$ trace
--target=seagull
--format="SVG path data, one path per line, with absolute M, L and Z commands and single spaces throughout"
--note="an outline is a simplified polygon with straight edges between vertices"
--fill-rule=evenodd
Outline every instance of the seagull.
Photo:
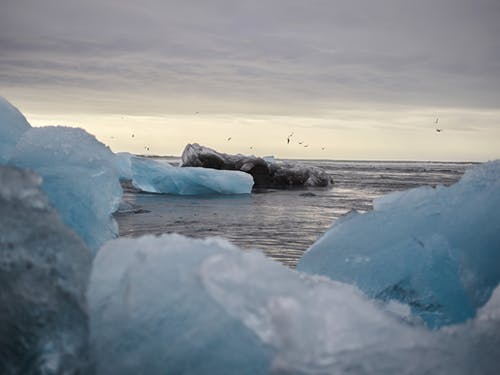
M 438 133 L 442 131 L 444 129 L 438 128 L 437 129 L 437 125 L 439 121 L 439 118 L 436 118 L 435 122 L 436 126 L 436 132 L 438 132 Z
M 291 143 L 290 142 L 290 138 L 294 135 L 294 132 L 292 132 L 289 136 L 288 134 L 287 140 L 287 144 Z
M 298 142 L 298 144 L 303 144 L 303 141 L 299 141 L 301 142 Z
M 231 137 L 229 137 L 228 136 L 227 141 L 229 141 L 233 138 Z
M 309 147 L 309 145 L 304 145 L 304 147 Z

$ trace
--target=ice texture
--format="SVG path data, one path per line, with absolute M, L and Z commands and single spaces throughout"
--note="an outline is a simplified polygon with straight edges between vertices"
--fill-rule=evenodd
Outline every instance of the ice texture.
M 390 308 L 379 302 L 369 299 L 353 286 L 296 272 L 255 252 L 242 251 L 222 239 L 192 239 L 173 234 L 159 237 L 147 236 L 136 239 L 118 239 L 106 243 L 94 260 L 88 295 L 91 320 L 91 341 L 95 350 L 97 374 L 164 374 L 267 374 L 272 373 L 307 374 L 468 374 L 472 373 L 497 374 L 500 351 L 500 291 L 496 291 L 490 302 L 480 310 L 477 318 L 469 323 L 439 331 L 431 331 L 420 325 L 410 325 L 401 313 L 405 308 Z
M 122 154 L 118 160 L 123 178 L 131 178 L 134 187 L 143 191 L 153 193 L 161 193 L 181 195 L 226 194 L 246 194 L 250 193 L 253 185 L 253 180 L 251 176 L 245 173 L 236 171 L 223 171 L 211 169 L 197 168 L 183 168 L 175 167 L 165 162 L 160 162 L 152 159 Z
M 57 126 L 50 126 L 41 128 L 33 128 L 24 133 L 14 151 L 9 163 L 20 167 L 32 169 L 43 177 L 42 189 L 48 196 L 50 201 L 60 212 L 64 223 L 74 229 L 92 251 L 96 252 L 104 242 L 118 236 L 118 227 L 111 215 L 117 208 L 121 199 L 122 191 L 119 181 L 119 175 L 114 154 L 93 136 L 82 129 Z
M 333 181 L 326 171 L 318 167 L 306 166 L 299 163 L 285 163 L 275 162 L 273 157 L 268 157 L 267 160 L 258 157 L 239 154 L 233 155 L 218 152 L 210 148 L 195 143 L 191 144 L 187 144 L 182 154 L 182 167 L 200 167 L 227 170 L 237 170 L 245 172 L 252 175 L 255 183 L 255 187 L 266 187 L 283 188 L 296 186 L 313 187 L 326 187 L 331 185 Z
M 49 205 L 47 197 L 40 191 L 41 178 L 33 173 L 15 168 L 0 166 L 0 374 L 67 374 L 86 373 L 89 369 L 88 323 L 85 294 L 92 258 L 80 238 L 63 224 L 55 210 Z
M 298 270 L 312 274 L 325 275 L 335 280 L 356 285 L 368 295 L 386 301 L 395 300 L 409 305 L 414 313 L 424 320 L 429 327 L 436 327 L 464 321 L 474 315 L 477 309 L 485 303 L 500 280 L 500 160 L 480 165 L 466 172 L 460 181 L 449 187 L 423 187 L 390 194 L 375 200 L 373 211 L 361 215 L 353 212 L 336 222 L 304 255 L 299 262 Z
M 19 139 L 25 131 L 31 128 L 30 124 L 28 123 L 26 119 L 18 109 L 13 106 L 6 100 L 0 96 L 0 164 L 5 164 L 9 158 Z

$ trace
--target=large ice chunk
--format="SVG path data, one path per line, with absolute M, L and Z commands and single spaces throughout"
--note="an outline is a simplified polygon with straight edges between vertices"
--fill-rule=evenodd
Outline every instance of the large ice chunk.
M 116 237 L 118 233 L 118 227 L 111 215 L 118 207 L 122 193 L 114 155 L 108 148 L 82 129 L 50 126 L 41 128 L 33 128 L 24 133 L 20 139 L 9 163 L 18 166 L 34 170 L 43 177 L 42 189 L 46 192 L 50 201 L 59 211 L 65 224 L 74 229 L 94 252 L 107 240 Z
M 202 264 L 207 257 L 219 253 L 226 254 L 234 251 L 228 243 L 220 240 L 192 240 L 176 235 L 166 235 L 159 238 L 147 236 L 136 239 L 122 238 L 108 242 L 99 252 L 95 259 L 88 294 L 91 322 L 91 339 L 95 349 L 98 374 L 165 374 L 255 374 L 264 373 L 269 365 L 269 354 L 259 343 L 258 338 L 237 319 L 231 317 L 210 295 L 204 287 L 200 275 Z
M 245 172 L 252 175 L 255 183 L 255 187 L 266 187 L 283 188 L 296 186 L 315 187 L 326 187 L 332 184 L 333 181 L 326 171 L 318 167 L 310 166 L 306 166 L 299 163 L 284 163 L 276 162 L 273 157 L 260 158 L 258 157 L 239 154 L 235 155 L 220 153 L 210 148 L 196 144 L 187 144 L 182 154 L 182 167 L 200 167 L 227 170 L 237 170 Z
M 0 96 L 0 164 L 6 163 L 20 138 L 24 132 L 31 128 L 30 124 L 28 123 L 26 119 L 18 109 L 13 106 L 6 100 Z
M 500 160 L 480 165 L 467 172 L 459 182 L 449 187 L 424 187 L 387 195 L 374 202 L 374 211 L 361 215 L 353 213 L 336 222 L 304 255 L 298 265 L 298 269 L 308 273 L 326 275 L 333 279 L 356 285 L 370 296 L 385 300 L 396 300 L 408 304 L 430 327 L 437 327 L 447 324 L 461 322 L 473 316 L 476 310 L 485 303 L 500 280 Z
M 15 168 L 0 166 L 0 374 L 67 374 L 86 373 L 89 364 L 88 323 L 85 294 L 91 263 L 90 253 L 81 240 L 61 222 L 59 216 L 39 189 L 41 178 L 33 173 Z
M 165 162 L 160 162 L 152 159 L 128 155 L 129 164 L 127 164 L 127 154 L 118 156 L 117 161 L 123 177 L 132 179 L 132 184 L 137 188 L 145 192 L 184 195 L 219 194 L 246 194 L 250 193 L 253 185 L 253 180 L 251 176 L 245 173 L 236 171 L 221 171 L 212 169 L 196 168 L 183 168 L 175 167 Z
M 450 374 L 467 374 L 477 371 L 483 374 L 496 374 L 498 356 L 500 352 L 500 313 L 497 298 L 473 322 L 444 331 L 430 331 L 421 326 L 408 325 L 401 317 L 401 308 L 390 308 L 399 313 L 387 312 L 381 303 L 369 300 L 354 287 L 321 277 L 300 274 L 255 252 L 243 252 L 221 239 L 197 240 L 175 235 L 149 236 L 136 239 L 120 239 L 108 242 L 95 257 L 88 295 L 91 318 L 91 338 L 97 357 L 97 374 L 173 373 L 178 374 L 261 374 L 276 373 L 305 374 Z

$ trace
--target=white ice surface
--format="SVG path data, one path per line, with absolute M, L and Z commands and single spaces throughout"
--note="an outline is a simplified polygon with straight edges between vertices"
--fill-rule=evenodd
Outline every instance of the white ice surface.
M 134 156 L 127 154 L 121 154 L 118 161 L 122 171 L 122 177 L 131 178 L 134 186 L 146 192 L 182 195 L 223 194 L 246 194 L 250 193 L 253 185 L 253 177 L 243 172 L 235 171 L 225 171 L 212 169 L 191 167 L 174 167 L 165 162 L 156 161 L 152 159 Z
M 111 215 L 117 208 L 121 198 L 122 190 L 119 181 L 119 176 L 114 155 L 108 148 L 81 128 L 51 127 L 33 128 L 25 132 L 19 141 L 8 164 L 35 170 L 43 179 L 42 188 L 49 198 L 50 202 L 58 209 L 65 224 L 75 230 L 94 253 L 106 240 L 116 237 L 118 233 L 118 227 Z
M 20 111 L 12 105 L 6 100 L 0 96 L 0 164 L 6 163 L 9 158 L 19 139 L 25 131 L 32 128 Z
M 496 374 L 500 352 L 499 291 L 472 322 L 433 332 L 420 325 L 410 325 L 394 308 L 386 309 L 384 304 L 367 298 L 355 287 L 325 278 L 301 274 L 269 259 L 257 252 L 244 252 L 222 239 L 191 239 L 173 234 L 159 237 L 147 236 L 136 239 L 119 239 L 108 242 L 95 257 L 88 295 L 90 308 L 92 341 L 97 357 L 97 374 L 173 373 L 180 374 L 260 374 L 277 373 L 302 374 L 469 374 L 475 372 L 483 374 Z
M 422 187 L 381 197 L 374 202 L 374 211 L 361 215 L 352 213 L 336 222 L 304 255 L 298 265 L 298 269 L 307 273 L 325 275 L 333 279 L 355 285 L 368 295 L 385 301 L 396 300 L 406 304 L 432 328 L 463 321 L 474 316 L 477 309 L 485 303 L 500 280 L 500 160 L 479 165 L 468 171 L 459 182 L 449 187 Z

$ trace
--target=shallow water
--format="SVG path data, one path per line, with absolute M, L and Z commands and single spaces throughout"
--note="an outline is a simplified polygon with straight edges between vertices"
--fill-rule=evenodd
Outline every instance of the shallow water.
M 268 256 L 294 268 L 303 253 L 337 218 L 353 209 L 364 212 L 372 208 L 371 202 L 375 197 L 394 191 L 403 190 L 424 185 L 450 185 L 458 180 L 471 163 L 423 162 L 321 161 L 294 161 L 323 168 L 332 175 L 335 182 L 333 187 L 324 189 L 298 189 L 284 190 L 268 189 L 257 191 L 249 195 L 234 196 L 180 196 L 136 193 L 126 192 L 123 200 L 150 212 L 117 215 L 121 236 L 139 236 L 145 234 L 158 234 L 175 232 L 194 237 L 223 236 L 243 248 L 257 248 L 263 250 Z M 178 159 L 162 159 L 175 164 Z

